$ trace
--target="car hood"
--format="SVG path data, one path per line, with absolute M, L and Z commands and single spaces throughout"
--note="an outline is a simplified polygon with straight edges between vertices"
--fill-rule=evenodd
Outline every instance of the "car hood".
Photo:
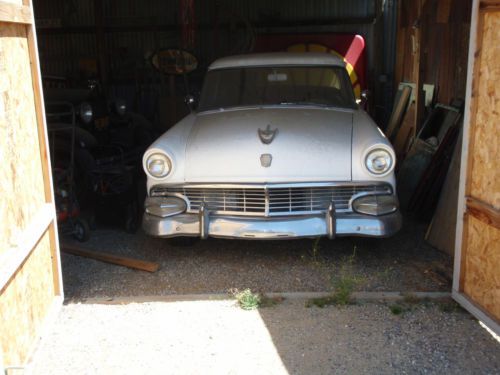
M 323 181 L 327 180 L 344 181 L 351 181 L 351 158 L 353 113 L 348 110 L 305 108 L 256 108 L 215 112 L 198 114 L 188 137 L 185 153 L 185 180 L 191 182 L 258 182 Z M 269 127 L 272 131 L 277 129 L 276 135 L 270 144 L 263 143 L 259 135 L 259 129 L 265 130 Z M 261 159 L 269 159 L 270 155 L 271 161 L 269 166 L 263 166 Z

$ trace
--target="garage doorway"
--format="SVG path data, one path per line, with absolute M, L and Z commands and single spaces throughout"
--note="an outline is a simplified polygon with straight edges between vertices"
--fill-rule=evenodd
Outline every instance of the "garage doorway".
M 69 302 L 99 301 L 133 297 L 146 302 L 172 295 L 220 294 L 247 289 L 263 293 L 333 293 L 343 283 L 350 282 L 350 292 L 396 293 L 406 294 L 451 292 L 460 304 L 498 333 L 498 210 L 497 193 L 499 184 L 494 163 L 495 146 L 496 124 L 489 97 L 497 95 L 479 73 L 488 72 L 491 82 L 496 78 L 498 6 L 495 2 L 458 0 L 443 2 L 431 0 L 415 2 L 350 1 L 333 8 L 327 1 L 306 5 L 298 1 L 288 4 L 287 9 L 260 1 L 244 7 L 234 3 L 184 1 L 158 2 L 149 7 L 112 1 L 60 1 L 35 2 L 33 13 L 29 2 L 5 6 L 11 14 L 24 14 L 19 27 L 27 47 L 24 51 L 26 68 L 40 61 L 40 70 L 27 70 L 35 96 L 31 99 L 39 140 L 36 153 L 44 189 L 36 202 L 56 206 L 60 240 L 55 229 L 53 209 L 42 218 L 53 283 L 52 297 L 62 298 L 58 244 L 65 252 L 61 257 L 65 299 Z M 151 142 L 190 112 L 184 97 L 198 94 L 208 65 L 218 58 L 229 54 L 271 51 L 320 51 L 344 58 L 355 93 L 360 99 L 363 89 L 372 91 L 365 108 L 393 143 L 400 161 L 398 175 L 399 196 L 405 212 L 404 228 L 393 237 L 385 239 L 353 238 L 264 242 L 211 239 L 189 244 L 150 238 L 139 230 L 146 184 L 140 158 Z M 171 58 L 182 54 L 186 69 L 173 75 Z M 150 267 L 150 273 L 108 264 L 118 262 L 130 266 Z M 20 22 L 17 16 L 0 20 L 10 25 L 5 33 Z M 45 105 L 41 103 L 43 85 Z

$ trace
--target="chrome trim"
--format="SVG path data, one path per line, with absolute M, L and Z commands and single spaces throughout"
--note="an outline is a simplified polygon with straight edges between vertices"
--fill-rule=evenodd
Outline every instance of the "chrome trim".
M 190 211 L 191 211 L 190 203 L 188 199 L 187 199 L 185 195 L 178 193 L 170 193 L 166 196 L 170 196 L 175 197 L 181 199 L 186 203 L 188 213 Z M 151 196 L 153 195 L 148 195 Z
M 357 212 L 353 209 L 353 203 L 356 199 L 367 196 L 372 195 L 387 195 L 391 196 L 393 195 L 392 188 L 391 186 L 391 191 L 386 193 L 375 193 L 375 194 L 368 192 L 361 192 L 353 195 L 349 201 L 349 206 L 353 212 Z
M 326 219 L 326 214 L 297 217 L 265 218 L 234 217 L 228 216 L 210 216 L 206 223 L 206 236 L 222 238 L 257 239 L 278 239 L 309 238 L 329 236 L 328 222 L 334 223 L 334 232 L 336 237 L 343 236 L 386 237 L 393 235 L 401 228 L 402 221 L 400 211 L 379 217 L 355 214 L 337 215 L 334 222 Z M 200 216 L 193 214 L 182 214 L 172 217 L 163 219 L 144 213 L 143 222 L 143 228 L 147 234 L 158 237 L 192 236 L 197 237 L 201 236 Z
M 200 203 L 199 215 L 200 231 L 200 235 L 201 239 L 207 239 L 208 237 L 208 228 L 207 228 L 209 220 L 209 212 L 206 208 L 206 206 L 205 202 Z
M 332 182 L 327 181 L 325 182 L 304 182 L 282 183 L 208 183 L 202 182 L 204 183 L 168 184 L 158 184 L 151 187 L 150 192 L 155 188 L 178 188 L 183 187 L 188 188 L 192 187 L 201 188 L 279 188 L 300 187 L 326 187 L 349 186 L 372 185 L 377 186 L 386 185 L 392 188 L 392 186 L 387 182 L 381 182 L 370 180 L 365 181 L 354 181 Z
M 267 184 L 265 187 L 264 185 L 264 198 L 265 196 L 264 205 L 265 203 L 264 212 L 264 216 L 268 217 L 270 213 L 270 209 L 269 202 L 270 204 L 269 195 L 269 188 Z
M 353 212 L 352 205 L 354 200 L 367 195 L 393 195 L 393 189 L 391 185 L 384 182 L 329 182 L 325 183 L 247 184 L 190 184 L 156 185 L 150 188 L 150 196 L 171 196 L 182 197 L 188 204 L 188 213 L 197 213 L 200 205 L 202 201 L 213 215 L 228 215 L 257 217 L 299 216 L 324 213 L 328 206 L 328 198 L 335 199 L 334 203 L 341 205 L 336 207 L 337 212 Z M 357 187 L 366 187 L 366 190 L 356 192 Z M 228 196 L 234 198 L 227 201 Z M 352 189 L 346 191 L 341 189 Z M 335 191 L 336 187 L 340 191 Z
M 326 213 L 326 220 L 328 227 L 327 233 L 329 239 L 333 239 L 335 238 L 336 226 L 336 214 L 335 203 L 332 201 L 330 204 Z
M 268 124 L 266 128 L 263 130 L 260 128 L 258 128 L 258 135 L 262 143 L 267 145 L 273 142 L 274 138 L 277 136 L 279 131 L 278 128 L 272 130 L 270 124 Z
M 159 197 L 146 197 L 144 204 L 144 211 L 149 214 L 163 218 L 177 215 L 182 213 L 187 212 L 188 206 L 185 199 L 179 197 L 169 196 L 161 196 Z M 175 209 L 168 213 L 162 212 L 169 208 L 173 208 Z M 176 198 L 179 202 L 175 203 Z M 174 203 L 167 203 L 170 202 L 174 201 Z M 183 204 L 183 207 L 179 206 Z M 156 209 L 159 212 L 155 212 Z
M 352 200 L 351 205 L 353 213 L 354 212 L 365 215 L 376 216 L 381 216 L 393 213 L 399 210 L 399 204 L 396 196 L 391 195 L 387 194 L 375 194 L 373 195 L 380 196 L 388 196 L 393 198 L 394 200 L 394 206 L 393 210 L 384 213 L 378 214 L 373 214 L 356 210 L 355 206 L 354 208 L 354 203 L 357 199 L 370 196 L 371 195 L 363 195 Z

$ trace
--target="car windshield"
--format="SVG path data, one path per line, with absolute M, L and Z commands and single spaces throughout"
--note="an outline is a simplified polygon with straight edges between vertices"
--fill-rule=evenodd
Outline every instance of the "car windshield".
M 348 108 L 355 108 L 356 104 L 351 84 L 345 68 L 332 66 L 286 66 L 280 67 L 274 66 L 272 67 L 252 67 L 221 69 L 209 71 L 206 76 L 198 109 L 200 111 L 212 110 L 231 107 L 271 105 L 305 105 Z

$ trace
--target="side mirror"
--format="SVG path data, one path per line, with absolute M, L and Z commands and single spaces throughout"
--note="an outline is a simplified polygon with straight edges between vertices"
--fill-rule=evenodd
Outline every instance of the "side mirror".
M 356 103 L 365 108 L 368 103 L 369 99 L 371 95 L 370 91 L 365 89 L 365 90 L 362 91 L 360 95 L 360 99 L 358 99 L 357 98 Z
M 189 94 L 190 95 L 186 95 L 184 99 L 185 104 L 186 104 L 191 112 L 193 112 L 195 108 L 196 105 L 196 101 L 194 96 Z

